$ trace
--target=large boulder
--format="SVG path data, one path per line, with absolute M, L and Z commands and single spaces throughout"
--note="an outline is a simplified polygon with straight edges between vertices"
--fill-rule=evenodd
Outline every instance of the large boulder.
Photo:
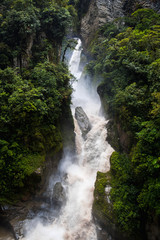
M 82 108 L 83 107 L 76 107 L 75 112 L 75 117 L 77 121 L 79 126 L 82 133 L 83 138 L 85 138 L 87 133 L 91 130 L 91 125 L 89 119 L 86 114 Z
M 58 182 L 54 185 L 53 192 L 53 203 L 54 203 L 59 206 L 61 206 L 66 200 L 66 196 L 65 191 L 61 183 L 62 182 Z

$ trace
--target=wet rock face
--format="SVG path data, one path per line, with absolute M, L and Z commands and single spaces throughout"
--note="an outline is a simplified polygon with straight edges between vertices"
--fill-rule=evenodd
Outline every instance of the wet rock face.
M 88 11 L 82 19 L 81 22 L 81 34 L 83 41 L 83 47 L 84 45 L 86 49 L 93 37 L 93 35 L 97 29 L 99 24 L 98 13 L 98 9 L 96 3 L 96 1 L 91 1 Z
M 82 133 L 83 138 L 85 138 L 86 134 L 90 131 L 91 127 L 90 121 L 89 120 L 86 114 L 82 108 L 83 107 L 76 107 L 75 112 L 75 117 L 77 121 L 79 126 Z
M 110 22 L 117 18 L 122 17 L 126 15 L 128 15 L 135 11 L 138 7 L 147 8 L 151 8 L 157 11 L 160 11 L 160 1 L 158 0 L 90 0 L 90 4 L 89 5 L 88 10 L 82 18 L 81 21 L 81 34 L 85 48 L 87 48 L 95 33 L 99 27 L 108 22 Z M 84 3 L 85 0 L 80 1 Z
M 53 192 L 53 202 L 58 205 L 62 205 L 66 200 L 66 196 L 65 191 L 61 183 L 62 182 L 58 182 L 54 185 Z
M 116 18 L 121 17 L 124 15 L 122 10 L 123 2 L 125 0 L 91 0 L 90 5 L 88 11 L 82 19 L 81 22 L 81 33 L 84 44 L 84 46 L 86 46 L 87 47 L 92 39 L 94 34 L 99 27 L 108 22 L 110 22 L 114 20 Z

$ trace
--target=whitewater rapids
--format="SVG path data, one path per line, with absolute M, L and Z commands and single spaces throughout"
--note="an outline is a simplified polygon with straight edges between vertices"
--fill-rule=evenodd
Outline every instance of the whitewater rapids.
M 100 106 L 100 102 L 99 97 L 95 90 L 92 87 L 90 80 L 86 79 L 82 76 L 82 71 L 79 70 L 79 66 L 82 47 L 80 39 L 78 39 L 77 45 L 73 53 L 69 63 L 70 70 L 74 76 L 79 80 L 73 84 L 74 91 L 72 97 L 72 112 L 74 117 L 75 108 L 80 105 L 87 115 L 92 126 L 91 130 L 87 133 L 86 140 L 82 139 L 82 135 L 76 120 L 74 119 L 75 124 L 76 142 L 76 156 L 69 151 L 65 151 L 62 159 L 58 168 L 58 175 L 59 173 L 58 182 L 60 180 L 66 195 L 66 202 L 56 217 L 51 221 L 49 221 L 44 224 L 38 217 L 29 221 L 26 221 L 24 228 L 25 228 L 23 240 L 97 240 L 96 227 L 92 220 L 92 212 L 93 194 L 97 171 L 107 172 L 110 167 L 109 162 L 109 158 L 113 150 L 109 144 L 106 141 L 107 132 L 106 127 L 106 121 L 104 117 L 99 114 Z M 55 177 L 51 177 L 51 179 L 55 179 L 50 181 L 49 188 L 52 188 L 56 182 Z

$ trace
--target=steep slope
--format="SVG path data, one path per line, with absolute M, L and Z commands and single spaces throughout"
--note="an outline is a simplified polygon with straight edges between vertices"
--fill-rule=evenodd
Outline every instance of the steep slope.
M 142 7 L 143 8 L 151 8 L 159 12 L 160 8 L 160 2 L 157 0 L 149 1 L 151 0 L 91 0 L 87 10 L 85 9 L 84 15 L 81 20 L 81 34 L 85 47 L 87 47 L 92 39 L 95 32 L 99 27 L 108 22 L 110 22 L 120 17 L 131 14 L 133 12 L 138 8 Z M 81 3 L 82 6 L 86 4 L 84 0 L 82 0 Z
M 108 23 L 99 29 L 92 42 L 90 49 L 93 57 L 92 61 L 88 64 L 87 68 L 93 79 L 102 79 L 101 83 L 98 87 L 98 92 L 102 101 L 103 108 L 108 118 L 113 118 L 109 125 L 113 127 L 110 131 L 116 133 L 109 141 L 117 152 L 114 153 L 111 158 L 111 170 L 109 176 L 98 175 L 95 187 L 95 199 L 93 207 L 93 211 L 96 216 L 105 226 L 107 230 L 111 227 L 107 222 L 108 218 L 113 224 L 113 229 L 115 225 L 120 227 L 123 232 L 129 235 L 128 239 L 159 239 L 159 209 L 160 177 L 159 173 L 160 139 L 159 125 L 160 119 L 160 97 L 159 69 L 160 57 L 160 40 L 159 36 L 160 28 L 160 15 L 153 10 L 148 8 L 140 8 L 129 17 L 123 18 L 124 24 L 119 27 L 114 23 Z M 108 197 L 105 191 L 109 181 L 112 187 Z M 113 210 L 114 216 L 110 216 Z M 119 239 L 119 235 L 114 238 Z

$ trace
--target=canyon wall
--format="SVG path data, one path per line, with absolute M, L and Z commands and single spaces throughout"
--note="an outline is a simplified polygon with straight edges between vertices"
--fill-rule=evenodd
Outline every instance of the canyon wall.
M 85 48 L 87 48 L 95 33 L 98 28 L 104 24 L 108 22 L 110 22 L 120 17 L 122 17 L 130 14 L 136 10 L 136 9 L 141 7 L 144 8 L 151 8 L 157 11 L 160 11 L 160 1 L 158 0 L 105 0 L 91 0 L 89 6 L 88 4 L 86 5 L 86 1 L 82 0 L 80 4 L 86 6 L 84 14 L 84 15 L 81 20 L 81 35 L 83 42 Z

